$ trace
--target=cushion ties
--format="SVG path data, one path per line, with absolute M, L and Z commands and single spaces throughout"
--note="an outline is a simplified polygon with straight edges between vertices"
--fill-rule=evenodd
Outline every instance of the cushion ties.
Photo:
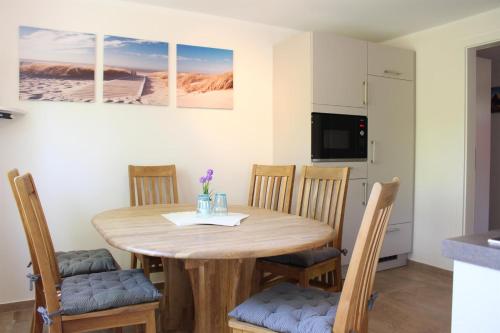
M 368 301 L 368 310 L 371 311 L 373 309 L 375 301 L 378 298 L 379 294 L 378 292 L 373 292 L 375 293 L 372 293 Z
M 58 310 L 54 312 L 50 313 L 48 312 L 47 308 L 41 306 L 37 308 L 37 311 L 41 316 L 43 320 L 43 322 L 45 326 L 49 326 L 52 325 L 53 321 L 52 318 L 61 314 L 62 312 L 62 310 Z
M 33 284 L 40 279 L 40 275 L 39 274 L 35 274 L 29 273 L 25 276 L 28 278 L 29 282 L 29 290 L 32 291 L 33 289 Z
M 30 261 L 26 267 L 26 268 L 30 268 L 32 266 L 32 262 Z
M 348 249 L 344 248 L 345 249 L 341 249 L 340 251 L 342 255 L 347 256 L 348 252 Z

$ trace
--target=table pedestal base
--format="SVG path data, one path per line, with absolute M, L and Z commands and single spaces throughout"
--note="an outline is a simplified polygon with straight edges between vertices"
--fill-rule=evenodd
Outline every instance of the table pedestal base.
M 228 320 L 227 314 L 236 306 L 249 297 L 252 289 L 252 277 L 255 264 L 255 259 L 236 259 L 232 260 L 185 260 L 185 268 L 188 272 L 191 283 L 195 310 L 195 333 L 229 333 Z
M 184 268 L 184 263 L 182 260 L 167 258 L 162 258 L 165 279 L 163 295 L 163 299 L 161 307 L 162 332 L 189 333 L 193 332 L 194 326 L 194 316 L 193 295 L 191 289 L 191 285 L 189 281 L 189 276 L 187 272 Z

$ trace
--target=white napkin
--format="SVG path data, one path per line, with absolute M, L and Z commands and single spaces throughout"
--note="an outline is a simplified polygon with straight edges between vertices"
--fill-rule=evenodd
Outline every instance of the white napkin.
M 205 217 L 198 216 L 193 210 L 188 212 L 181 212 L 162 214 L 164 218 L 178 226 L 199 225 L 207 224 L 211 225 L 230 226 L 238 226 L 242 220 L 248 217 L 250 215 L 238 213 L 228 213 L 228 215 L 221 216 L 217 215 L 212 215 Z

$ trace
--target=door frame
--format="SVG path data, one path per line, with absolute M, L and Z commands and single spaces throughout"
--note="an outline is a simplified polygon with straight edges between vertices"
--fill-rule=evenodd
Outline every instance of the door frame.
M 476 53 L 478 50 L 496 46 L 500 46 L 500 38 L 492 40 L 468 45 L 465 49 L 465 108 L 464 119 L 465 123 L 464 162 L 463 215 L 462 232 L 463 236 L 474 233 L 475 213 L 475 203 L 476 199 L 475 182 L 476 173 L 475 166 L 476 126 L 476 57 Z

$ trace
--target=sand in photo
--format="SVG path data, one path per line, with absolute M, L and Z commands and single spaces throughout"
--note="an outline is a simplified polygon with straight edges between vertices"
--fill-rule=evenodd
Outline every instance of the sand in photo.
M 233 54 L 232 50 L 218 49 L 186 45 L 177 45 L 177 106 L 189 108 L 208 108 L 233 109 Z
M 113 103 L 159 105 L 168 105 L 168 44 L 163 42 L 159 42 L 112 36 L 105 36 L 104 43 L 104 85 L 103 98 L 104 102 Z
M 20 50 L 19 73 L 19 96 L 21 100 L 63 101 L 78 102 L 93 102 L 95 98 L 95 86 L 94 82 L 95 64 L 95 35 L 82 33 L 69 32 L 21 26 L 19 30 L 19 46 Z

